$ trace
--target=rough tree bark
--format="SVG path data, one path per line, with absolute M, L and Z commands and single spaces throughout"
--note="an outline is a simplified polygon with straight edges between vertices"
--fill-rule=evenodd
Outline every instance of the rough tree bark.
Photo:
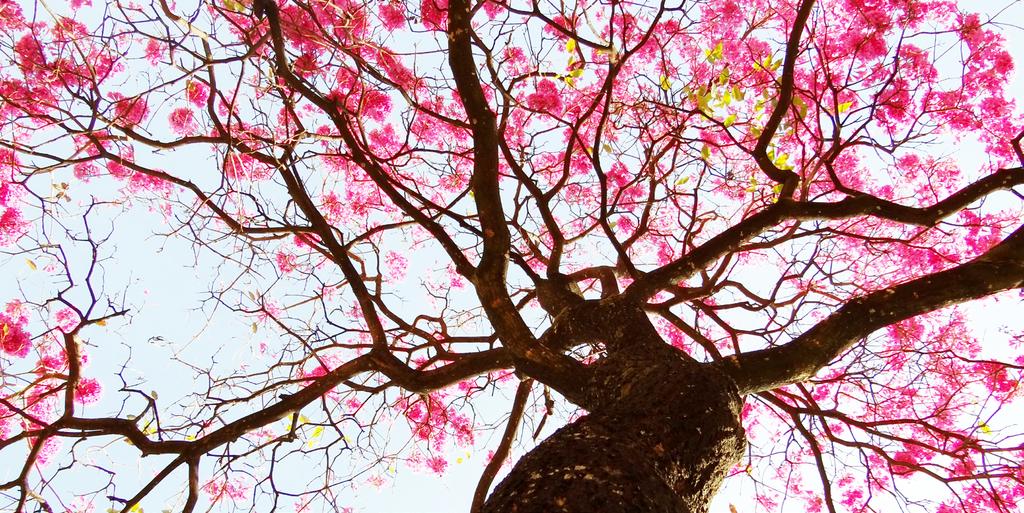
M 738 417 L 741 401 L 736 388 L 727 377 L 707 366 L 686 361 L 676 355 L 659 361 L 642 354 L 639 358 L 624 358 L 602 363 L 608 370 L 604 383 L 593 383 L 607 393 L 607 400 L 589 414 L 561 429 L 524 457 L 490 497 L 482 511 L 489 513 L 506 512 L 664 512 L 697 513 L 706 511 L 728 469 L 739 461 L 746 443 Z
M 601 322 L 588 323 L 575 318 L 575 328 L 601 334 L 610 355 L 591 366 L 584 388 L 584 406 L 590 413 L 561 429 L 528 454 L 516 466 L 481 509 L 486 513 L 509 512 L 666 512 L 693 513 L 704 512 L 729 469 L 739 461 L 746 443 L 739 417 L 742 400 L 734 381 L 714 367 L 697 362 L 663 342 L 640 309 L 617 307 L 614 312 L 595 307 L 588 317 Z

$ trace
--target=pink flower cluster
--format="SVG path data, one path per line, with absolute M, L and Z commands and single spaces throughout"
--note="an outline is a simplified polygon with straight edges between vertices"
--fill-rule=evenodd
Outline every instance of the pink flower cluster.
M 13 318 L 4 313 L 0 313 L 0 348 L 6 354 L 19 357 L 25 357 L 29 352 L 32 346 L 31 340 L 28 334 L 24 329 L 24 319 Z
M 18 184 L 12 183 L 20 166 L 13 152 L 9 150 L 0 149 L 0 246 L 11 244 L 21 237 L 28 227 L 22 218 L 21 212 L 17 205 L 17 201 L 21 194 L 21 188 Z
M 222 478 L 212 480 L 203 486 L 202 490 L 211 497 L 211 501 L 215 503 L 220 501 L 226 498 L 234 500 L 245 500 L 249 495 L 251 487 L 239 478 L 232 479 Z
M 542 80 L 536 84 L 535 92 L 527 96 L 526 102 L 529 107 L 534 110 L 551 113 L 558 113 L 562 107 L 562 99 L 557 87 L 553 81 L 549 80 Z

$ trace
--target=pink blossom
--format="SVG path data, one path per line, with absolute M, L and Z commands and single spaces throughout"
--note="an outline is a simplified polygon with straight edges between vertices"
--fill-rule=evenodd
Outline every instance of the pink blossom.
M 227 498 L 234 500 L 246 500 L 252 487 L 248 485 L 239 478 L 229 480 L 225 478 L 220 479 L 212 480 L 203 486 L 202 490 L 206 493 L 211 496 L 211 501 L 215 503 Z
M 66 354 L 62 351 L 54 353 L 49 353 L 42 356 L 37 364 L 36 373 L 43 374 L 51 372 L 62 372 L 66 370 L 68 364 Z
M 277 253 L 275 257 L 278 269 L 283 273 L 289 273 L 293 271 L 297 268 L 296 259 L 295 255 L 281 251 Z
M 448 0 L 422 0 L 421 5 L 421 14 L 423 24 L 428 28 L 434 30 L 445 30 L 447 23 Z
M 180 135 L 186 135 L 195 131 L 197 124 L 192 110 L 188 108 L 183 107 L 173 110 L 169 116 L 169 122 L 173 131 Z
M 145 99 L 141 97 L 136 97 L 128 98 L 118 93 L 111 93 L 110 96 L 114 101 L 113 105 L 116 116 L 115 120 L 125 126 L 131 127 L 142 123 L 145 119 L 149 112 L 149 108 Z
M 4 314 L 0 314 L 0 348 L 6 353 L 13 356 L 22 357 L 26 356 L 31 348 L 32 344 L 28 333 L 24 331 L 22 325 Z
M 157 65 L 166 53 L 164 46 L 160 40 L 154 38 L 152 39 L 148 39 L 145 49 L 145 56 L 150 65 Z
M 81 404 L 91 404 L 97 402 L 102 391 L 102 387 L 96 379 L 92 378 L 81 378 L 78 383 L 75 389 L 75 401 Z
M 430 470 L 437 474 L 443 474 L 448 466 L 448 461 L 444 458 L 440 456 L 433 456 L 426 459 L 425 464 Z
M 379 16 L 385 28 L 389 30 L 394 30 L 402 27 L 405 23 L 405 16 L 403 10 L 402 2 L 387 1 L 389 2 L 382 3 L 378 11 Z
M 24 25 L 25 22 L 21 8 L 16 1 L 9 0 L 0 0 L 0 29 L 8 30 L 12 32 L 16 29 L 20 30 Z
M 204 83 L 192 80 L 187 83 L 186 88 L 186 96 L 189 102 L 198 107 L 203 107 L 207 101 L 209 94 L 209 89 Z
M 557 87 L 553 81 L 546 79 L 537 83 L 535 92 L 527 96 L 526 100 L 528 105 L 531 109 L 545 112 L 556 113 L 562 109 L 562 99 Z
M 338 223 L 343 220 L 345 211 L 345 206 L 340 200 L 336 193 L 331 191 L 323 196 L 321 210 L 328 221 L 334 223 Z
M 374 90 L 370 90 L 365 93 L 362 98 L 361 113 L 369 118 L 382 123 L 391 109 L 391 100 L 388 95 L 380 91 Z
M 395 279 L 401 279 L 405 277 L 408 267 L 408 260 L 400 253 L 393 251 L 389 251 L 386 256 L 385 260 L 390 270 L 390 276 Z
M 55 320 L 60 330 L 65 333 L 70 333 L 77 327 L 80 322 L 80 319 L 77 313 L 73 310 L 69 308 L 64 308 L 56 312 L 55 316 Z
M 27 74 L 36 75 L 46 67 L 47 62 L 40 43 L 32 34 L 26 34 L 18 40 L 14 47 L 14 49 L 18 57 L 18 63 Z
M 28 226 L 22 219 L 20 210 L 12 208 L 6 208 L 0 207 L 0 237 L 0 246 L 8 245 L 17 241 L 27 230 Z
M 51 462 L 52 458 L 60 448 L 62 444 L 60 439 L 55 437 L 50 437 L 45 440 L 38 453 L 36 464 L 39 466 L 44 466 Z M 38 439 L 33 439 L 32 444 L 34 445 L 38 443 Z
M 257 161 L 249 155 L 235 153 L 231 153 L 225 158 L 224 165 L 224 175 L 231 179 L 242 180 L 263 180 L 270 177 L 272 170 L 267 166 Z

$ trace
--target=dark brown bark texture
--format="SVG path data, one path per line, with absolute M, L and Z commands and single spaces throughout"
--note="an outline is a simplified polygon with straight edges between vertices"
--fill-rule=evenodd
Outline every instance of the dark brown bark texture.
M 744 432 L 738 418 L 742 402 L 734 382 L 713 367 L 699 364 L 664 343 L 639 350 L 617 352 L 595 364 L 588 384 L 589 414 L 562 428 L 521 459 L 484 505 L 485 513 L 620 512 L 698 513 L 707 511 L 708 505 L 729 469 L 739 461 L 745 446 Z

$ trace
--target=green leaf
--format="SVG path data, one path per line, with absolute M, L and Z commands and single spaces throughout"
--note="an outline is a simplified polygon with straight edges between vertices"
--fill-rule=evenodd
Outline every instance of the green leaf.
M 727 128 L 733 125 L 736 120 L 737 116 L 736 114 L 730 114 L 724 121 L 723 125 Z
M 736 100 L 741 101 L 745 100 L 745 95 L 742 90 L 738 85 L 734 85 L 732 89 L 732 95 Z
M 703 160 L 708 161 L 710 156 L 710 149 L 709 147 L 706 143 L 702 145 L 701 154 Z
M 680 186 L 685 184 L 689 181 L 689 177 L 685 176 L 680 178 L 675 182 L 675 185 Z

